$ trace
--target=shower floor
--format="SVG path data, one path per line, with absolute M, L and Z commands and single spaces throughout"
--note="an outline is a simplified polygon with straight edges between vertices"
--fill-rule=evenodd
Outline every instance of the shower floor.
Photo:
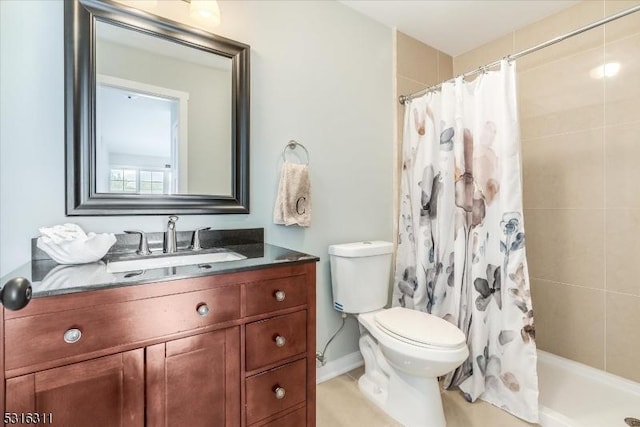
M 640 384 L 622 378 L 543 351 L 538 351 L 538 364 L 540 416 L 540 425 L 546 427 L 629 427 L 624 418 L 640 418 Z

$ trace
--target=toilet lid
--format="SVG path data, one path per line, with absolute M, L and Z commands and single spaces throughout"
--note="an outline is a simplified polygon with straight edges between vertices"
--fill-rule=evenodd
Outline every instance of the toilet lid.
M 433 315 L 423 312 L 399 307 L 395 307 L 390 309 L 381 311 L 375 314 L 375 320 L 376 324 L 391 335 L 395 335 L 404 340 L 417 343 L 440 347 L 451 348 L 458 347 L 465 343 L 465 335 L 457 327 L 445 320 Z

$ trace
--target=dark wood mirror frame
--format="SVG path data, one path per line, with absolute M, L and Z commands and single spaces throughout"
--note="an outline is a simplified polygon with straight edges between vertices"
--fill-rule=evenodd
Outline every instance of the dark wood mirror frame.
M 68 0 L 64 2 L 65 64 L 66 216 L 123 215 L 209 214 L 240 214 L 249 212 L 249 58 L 250 46 L 107 0 Z M 232 194 L 228 196 L 206 195 L 153 195 L 102 193 L 96 193 L 95 94 L 95 35 L 96 19 L 212 53 L 230 58 L 232 62 Z

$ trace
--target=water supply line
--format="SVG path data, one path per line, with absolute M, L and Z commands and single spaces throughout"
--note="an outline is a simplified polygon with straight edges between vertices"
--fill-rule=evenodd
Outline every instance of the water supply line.
M 326 362 L 327 362 L 325 354 L 327 349 L 330 344 L 338 334 L 344 327 L 346 322 L 346 319 L 348 315 L 346 313 L 342 313 L 341 316 L 342 318 L 342 322 L 340 326 L 330 338 L 323 348 L 322 352 L 316 352 L 316 358 L 321 364 L 321 366 L 325 366 Z

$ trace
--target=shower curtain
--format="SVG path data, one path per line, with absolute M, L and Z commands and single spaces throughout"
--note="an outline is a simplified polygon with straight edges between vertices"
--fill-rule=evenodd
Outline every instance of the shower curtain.
M 485 72 L 472 82 L 465 82 L 462 77 L 442 85 L 441 91 L 429 93 L 405 105 L 405 113 L 398 244 L 395 272 L 394 305 L 425 311 L 443 318 L 459 327 L 466 334 L 470 357 L 445 378 L 445 388 L 459 387 L 468 401 L 483 399 L 529 422 L 538 421 L 538 398 L 535 333 L 526 259 L 522 207 L 520 147 L 515 84 L 515 65 L 504 60 L 498 71 Z

